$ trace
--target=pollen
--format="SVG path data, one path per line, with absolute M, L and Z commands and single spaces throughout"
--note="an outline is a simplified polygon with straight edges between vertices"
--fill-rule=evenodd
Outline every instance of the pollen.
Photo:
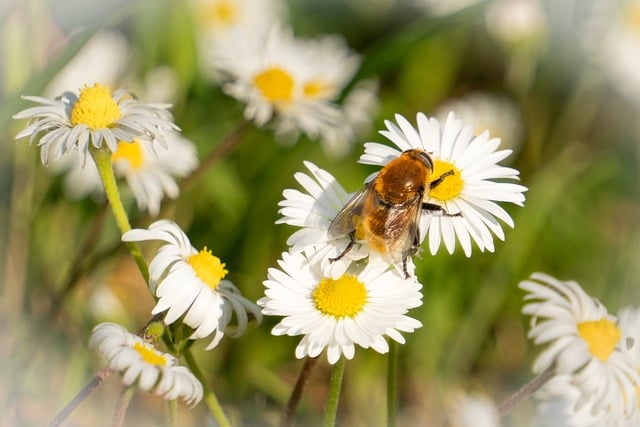
M 291 75 L 286 71 L 278 67 L 271 67 L 254 76 L 254 84 L 261 92 L 264 97 L 271 102 L 287 102 L 291 101 L 293 93 L 294 81 Z
M 306 97 L 313 98 L 317 98 L 327 91 L 327 86 L 322 82 L 318 80 L 313 80 L 306 83 L 303 88 L 303 92 Z
M 218 0 L 201 8 L 202 17 L 204 21 L 213 25 L 231 26 L 237 21 L 237 10 L 232 1 L 224 0 Z
M 458 169 L 452 164 L 448 162 L 439 160 L 434 160 L 434 169 L 430 177 L 431 181 L 435 180 L 443 175 L 451 171 L 454 173 L 447 176 L 435 187 L 429 190 L 429 196 L 440 201 L 449 201 L 459 196 L 462 190 L 464 182 Z
M 86 86 L 82 89 L 78 98 L 71 112 L 71 124 L 75 126 L 82 124 L 86 125 L 93 130 L 111 127 L 120 118 L 121 114 L 119 107 L 107 87 L 96 83 L 93 87 Z
M 140 169 L 144 162 L 144 153 L 140 142 L 136 140 L 131 142 L 119 141 L 116 151 L 112 155 L 112 162 L 124 161 L 128 162 L 133 169 L 136 170 Z
M 596 321 L 587 321 L 578 323 L 578 332 L 581 338 L 588 344 L 589 352 L 595 357 L 604 362 L 608 359 L 613 352 L 617 343 L 621 338 L 621 331 L 614 323 L 604 318 Z
M 167 361 L 165 357 L 157 352 L 151 347 L 143 344 L 139 342 L 136 342 L 133 347 L 140 355 L 143 361 L 150 364 L 154 365 L 163 366 L 167 365 Z
M 197 277 L 214 290 L 217 288 L 221 280 L 225 277 L 228 272 L 225 268 L 225 263 L 222 263 L 220 259 L 212 254 L 210 250 L 205 247 L 199 252 L 189 257 L 187 262 L 189 263 L 194 270 Z
M 365 305 L 367 298 L 367 292 L 365 286 L 354 275 L 346 274 L 337 279 L 327 278 L 322 279 L 312 294 L 316 307 L 321 313 L 332 316 L 336 318 L 352 317 L 359 313 Z

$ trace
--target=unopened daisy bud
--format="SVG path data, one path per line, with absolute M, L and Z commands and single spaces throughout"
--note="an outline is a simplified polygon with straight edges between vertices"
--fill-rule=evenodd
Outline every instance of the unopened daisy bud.
M 86 156 L 91 146 L 98 150 L 104 145 L 112 152 L 116 151 L 118 141 L 132 142 L 137 138 L 159 143 L 165 146 L 164 135 L 169 131 L 178 129 L 167 109 L 169 104 L 144 104 L 137 100 L 135 96 L 122 89 L 112 92 L 105 86 L 96 83 L 94 86 L 85 86 L 78 95 L 68 92 L 53 100 L 35 96 L 24 96 L 25 99 L 42 105 L 24 110 L 14 115 L 13 119 L 29 119 L 27 127 L 16 135 L 16 139 L 28 137 L 32 144 L 39 135 L 38 147 L 40 145 L 42 163 L 46 165 L 50 160 L 57 161 L 63 155 L 72 150 L 77 150 Z
M 203 386 L 186 367 L 177 365 L 177 359 L 169 354 L 161 352 L 138 336 L 130 333 L 119 325 L 112 323 L 102 323 L 94 328 L 90 341 L 90 347 L 100 353 L 107 361 L 109 369 L 117 372 L 122 375 L 124 384 L 128 386 L 134 385 L 143 390 L 163 397 L 168 400 L 183 399 L 189 406 L 195 406 L 203 397 Z
M 135 242 L 158 240 L 166 242 L 158 251 L 157 255 L 149 265 L 150 286 L 158 299 L 156 306 L 152 310 L 152 315 L 165 312 L 164 323 L 169 325 L 181 318 L 183 323 L 194 329 L 190 339 L 205 338 L 213 333 L 213 339 L 206 349 L 210 350 L 216 346 L 225 334 L 232 336 L 242 335 L 246 329 L 250 315 L 259 322 L 261 318 L 260 309 L 253 303 L 241 295 L 237 287 L 231 282 L 225 279 L 227 272 L 225 264 L 206 247 L 199 251 L 192 246 L 187 235 L 173 221 L 159 220 L 150 225 L 148 229 L 134 229 L 124 234 L 122 240 L 126 242 Z M 232 328 L 230 323 L 234 313 L 238 323 Z

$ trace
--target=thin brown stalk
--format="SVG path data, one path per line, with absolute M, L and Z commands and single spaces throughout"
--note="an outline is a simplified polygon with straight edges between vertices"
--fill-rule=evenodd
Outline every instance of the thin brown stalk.
M 302 396 L 305 385 L 318 359 L 318 357 L 313 358 L 307 357 L 300 372 L 290 398 L 285 407 L 280 420 L 280 427 L 290 427 L 293 422 L 293 416 Z

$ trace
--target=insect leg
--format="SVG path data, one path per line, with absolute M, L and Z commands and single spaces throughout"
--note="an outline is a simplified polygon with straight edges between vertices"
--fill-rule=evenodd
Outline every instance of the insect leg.
M 446 177 L 454 175 L 454 171 L 453 170 L 449 170 L 449 171 L 444 173 L 434 180 L 429 183 L 429 188 L 432 189 L 436 187 L 442 183 L 442 182 Z
M 452 214 L 446 211 L 442 206 L 436 204 L 424 202 L 422 204 L 422 209 L 431 213 L 433 213 L 437 212 L 444 216 L 451 217 L 462 217 L 462 216 L 461 212 L 459 212 Z
M 351 231 L 348 235 L 349 235 L 350 240 L 349 242 L 343 251 L 337 256 L 333 258 L 329 258 L 329 262 L 334 262 L 340 259 L 346 255 L 352 248 L 355 243 L 355 231 Z

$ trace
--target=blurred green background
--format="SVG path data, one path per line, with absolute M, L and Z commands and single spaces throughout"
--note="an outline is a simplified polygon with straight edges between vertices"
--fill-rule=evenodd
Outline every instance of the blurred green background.
M 399 425 L 442 425 L 449 394 L 457 390 L 479 391 L 499 402 L 531 378 L 531 363 L 538 350 L 526 341 L 527 320 L 521 316 L 522 294 L 516 284 L 536 270 L 576 281 L 614 313 L 622 306 L 639 303 L 640 198 L 638 184 L 640 97 L 609 72 L 610 59 L 604 61 L 584 45 L 597 34 L 590 28 L 597 1 L 540 1 L 545 24 L 533 34 L 507 41 L 494 34 L 484 2 L 456 12 L 425 9 L 415 1 L 288 1 L 288 21 L 299 36 L 307 37 L 339 32 L 364 59 L 356 78 L 375 77 L 379 80 L 379 111 L 369 134 L 359 140 L 347 155 L 337 158 L 304 136 L 293 147 L 276 142 L 271 132 L 250 125 L 238 146 L 191 184 L 163 214 L 181 224 L 197 248 L 207 245 L 228 265 L 229 277 L 252 301 L 262 297 L 267 268 L 274 266 L 294 228 L 274 223 L 283 188 L 298 188 L 293 176 L 307 159 L 332 172 L 349 191 L 355 191 L 375 168 L 356 163 L 365 141 L 385 142 L 377 132 L 397 112 L 414 122 L 416 111 L 434 115 L 443 104 L 478 92 L 502 98 L 514 106 L 516 134 L 508 143 L 516 152 L 504 163 L 521 170 L 521 182 L 529 188 L 525 207 L 503 206 L 514 216 L 515 229 L 506 228 L 506 241 L 496 241 L 496 253 L 475 253 L 467 259 L 458 247 L 453 256 L 444 251 L 416 260 L 425 304 L 411 313 L 425 325 L 408 338 L 400 353 Z M 0 425 L 35 425 L 47 423 L 104 365 L 86 346 L 92 329 L 99 321 L 117 321 L 135 332 L 148 320 L 153 301 L 132 260 L 122 245 L 110 211 L 90 197 L 76 202 L 65 195 L 60 177 L 41 165 L 38 149 L 12 139 L 23 124 L 9 118 L 27 105 L 19 95 L 41 95 L 52 78 L 97 30 L 110 29 L 124 34 L 132 51 L 123 81 L 140 81 L 157 66 L 169 66 L 178 76 L 173 113 L 185 136 L 196 143 L 201 160 L 242 122 L 242 104 L 228 97 L 200 70 L 191 2 L 160 0 L 82 2 L 69 0 L 4 0 L 0 7 L 1 50 L 0 128 Z M 215 392 L 236 426 L 275 426 L 302 363 L 292 355 L 299 338 L 270 336 L 270 328 L 280 319 L 270 318 L 238 339 L 226 339 L 211 352 L 202 351 L 207 341 L 195 344 L 195 352 Z M 384 425 L 386 356 L 360 349 L 347 364 L 338 420 L 342 426 Z M 108 425 L 122 386 L 113 375 L 73 413 L 67 425 Z M 324 355 L 313 373 L 296 418 L 299 425 L 317 425 L 325 400 L 329 369 Z M 161 398 L 137 394 L 124 425 L 163 425 L 165 412 Z M 191 412 L 181 405 L 181 425 L 213 425 L 202 403 Z M 533 407 L 529 403 L 509 417 L 513 425 L 526 425 Z M 146 227 L 152 220 L 129 203 L 133 226 Z

